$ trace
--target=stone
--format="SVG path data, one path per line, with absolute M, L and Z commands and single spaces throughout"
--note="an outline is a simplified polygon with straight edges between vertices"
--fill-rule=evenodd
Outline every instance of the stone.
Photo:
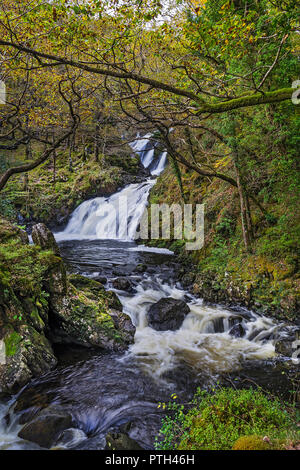
M 245 334 L 245 330 L 241 324 L 242 323 L 237 323 L 230 329 L 229 334 L 234 337 L 239 338 L 243 337 Z
M 65 430 L 73 426 L 73 421 L 70 415 L 59 411 L 43 410 L 33 420 L 28 423 L 19 431 L 18 435 L 19 437 L 28 441 L 33 442 L 44 448 L 50 448 L 55 442 L 58 436 Z
M 123 277 L 119 277 L 112 281 L 112 284 L 115 289 L 122 291 L 130 291 L 132 290 L 132 286 L 130 281 L 127 278 Z
M 19 227 L 10 223 L 4 219 L 3 220 L 0 216 L 0 244 L 5 243 L 9 240 L 13 238 L 17 238 L 23 245 L 25 245 L 29 244 L 29 240 L 27 232 L 23 230 Z
M 300 344 L 300 328 L 295 328 L 295 329 L 291 331 L 283 337 L 276 340 L 275 343 L 275 352 L 282 355 L 286 357 L 292 357 L 293 354 L 296 353 L 297 349 L 299 350 Z M 295 343 L 299 342 L 299 344 Z
M 122 312 L 115 310 L 111 309 L 110 315 L 114 323 L 116 329 L 120 331 L 122 331 L 123 337 L 123 338 L 128 344 L 132 344 L 134 342 L 134 338 L 136 330 L 136 329 L 128 315 Z
M 81 290 L 88 290 L 92 292 L 97 295 L 98 295 L 99 292 L 104 292 L 105 290 L 103 286 L 99 280 L 94 278 L 93 279 L 83 276 L 79 274 L 72 274 L 68 276 L 68 281 L 78 289 Z
M 102 284 L 103 285 L 107 284 L 107 278 L 103 276 L 98 276 L 94 278 L 94 280 Z
M 139 273 L 143 273 L 147 270 L 147 266 L 144 264 L 139 264 L 135 267 L 134 271 Z
M 106 446 L 105 450 L 115 451 L 122 450 L 130 451 L 137 450 L 144 450 L 138 443 L 127 435 L 128 434 L 117 432 L 112 432 L 106 435 Z
M 242 324 L 243 320 L 243 318 L 238 316 L 234 316 L 229 318 L 229 325 L 230 327 L 229 334 L 234 337 L 239 338 L 244 336 L 246 332 Z
M 176 299 L 170 298 L 163 298 L 151 306 L 147 314 L 147 317 L 149 326 L 158 331 L 165 331 L 170 330 L 174 331 L 180 328 L 186 316 L 190 311 L 190 309 L 184 301 Z
M 0 392 L 5 392 L 14 393 L 21 387 L 28 383 L 31 379 L 49 371 L 56 366 L 57 362 L 50 344 L 44 334 L 38 332 L 32 327 L 28 325 L 22 325 L 18 331 L 7 330 L 3 339 L 6 346 L 6 352 L 5 363 L 0 364 Z
M 189 272 L 184 274 L 181 279 L 181 283 L 183 287 L 188 287 L 192 285 L 195 280 L 195 274 L 193 272 Z
M 76 344 L 86 347 L 97 347 L 109 350 L 120 351 L 126 349 L 129 343 L 133 342 L 135 330 L 129 317 L 121 312 L 122 306 L 116 294 L 110 291 L 105 291 L 103 285 L 93 279 L 90 279 L 80 275 L 70 275 L 67 281 L 67 291 L 65 295 L 52 295 L 50 299 L 51 310 L 54 315 L 52 324 L 55 330 L 52 340 L 59 343 Z
M 40 246 L 43 250 L 51 250 L 53 251 L 55 255 L 60 257 L 60 251 L 53 234 L 44 223 L 41 223 L 34 225 L 32 229 L 32 239 L 35 244 Z

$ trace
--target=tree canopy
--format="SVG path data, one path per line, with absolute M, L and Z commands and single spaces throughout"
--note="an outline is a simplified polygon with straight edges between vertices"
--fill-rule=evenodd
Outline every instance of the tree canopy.
M 247 185 L 244 160 L 246 155 L 239 143 L 238 137 L 247 109 L 284 102 L 291 99 L 298 70 L 297 51 L 298 32 L 297 27 L 297 1 L 257 0 L 176 0 L 164 5 L 159 1 L 123 0 L 54 0 L 50 2 L 35 0 L 1 0 L 0 18 L 1 78 L 6 81 L 9 90 L 7 104 L 0 108 L 2 148 L 13 150 L 19 146 L 28 146 L 31 141 L 44 142 L 45 152 L 36 160 L 8 169 L 0 179 L 0 190 L 14 173 L 28 171 L 48 159 L 65 140 L 94 126 L 97 146 L 99 130 L 109 115 L 140 130 L 150 128 L 159 131 L 160 138 L 176 168 L 180 164 L 207 178 L 220 178 L 239 190 L 245 245 L 249 246 L 251 237 L 250 200 L 266 214 L 265 209 Z M 229 172 L 223 171 L 219 156 L 232 161 Z

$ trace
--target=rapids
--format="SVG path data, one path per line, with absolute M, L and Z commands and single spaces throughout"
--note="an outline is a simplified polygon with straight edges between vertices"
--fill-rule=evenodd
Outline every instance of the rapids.
M 131 281 L 132 292 L 117 291 L 125 312 L 130 316 L 137 329 L 134 343 L 124 355 L 91 351 L 76 351 L 72 355 L 72 347 L 58 352 L 60 364 L 57 369 L 31 382 L 15 397 L 0 404 L 0 449 L 37 449 L 36 445 L 22 440 L 17 435 L 20 428 L 15 407 L 19 400 L 27 402 L 27 407 L 40 408 L 45 406 L 58 407 L 71 413 L 76 423 L 76 428 L 70 431 L 68 439 L 56 444 L 62 448 L 91 449 L 104 449 L 106 432 L 130 423 L 129 435 L 147 449 L 153 448 L 153 440 L 159 429 L 162 412 L 156 405 L 161 401 L 167 401 L 175 390 L 182 402 L 190 398 L 197 385 L 206 387 L 217 381 L 223 374 L 238 371 L 246 362 L 257 361 L 263 363 L 275 357 L 273 340 L 284 330 L 285 326 L 273 320 L 241 308 L 231 309 L 216 305 L 205 305 L 203 301 L 182 288 L 178 279 L 178 266 L 171 251 L 135 245 L 134 235 L 148 201 L 149 192 L 155 183 L 155 179 L 149 179 L 143 183 L 130 185 L 108 198 L 96 198 L 82 203 L 74 212 L 65 230 L 55 235 L 69 270 L 83 274 L 92 278 L 99 276 L 107 278 L 106 288 L 113 290 L 112 281 L 119 276 L 125 276 Z M 189 305 L 190 311 L 179 330 L 159 332 L 149 327 L 146 316 L 149 306 L 164 297 L 182 299 Z M 164 169 L 167 159 L 165 151 L 155 161 L 155 153 L 148 135 L 132 144 L 133 150 L 139 154 L 142 162 L 156 176 Z M 240 335 L 234 335 L 232 328 L 238 322 Z M 136 269 L 139 264 L 146 267 L 143 273 Z

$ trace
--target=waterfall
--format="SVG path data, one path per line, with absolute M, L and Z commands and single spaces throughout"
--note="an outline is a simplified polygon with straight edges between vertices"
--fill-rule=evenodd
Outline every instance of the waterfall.
M 160 152 L 156 158 L 155 153 L 155 148 L 158 144 L 151 140 L 151 134 L 147 134 L 141 137 L 138 133 L 136 140 L 130 144 L 132 149 L 136 153 L 140 156 L 140 160 L 144 167 L 149 169 L 152 175 L 157 176 L 163 171 L 166 165 L 167 161 L 167 152 Z
M 167 161 L 167 152 L 163 152 L 157 164 L 151 172 L 152 175 L 159 175 L 164 169 L 166 165 Z
M 121 291 L 117 291 L 125 312 L 130 316 L 137 328 L 135 340 L 128 353 L 141 360 L 142 365 L 150 375 L 159 377 L 176 365 L 180 359 L 194 368 L 205 367 L 213 373 L 237 368 L 242 358 L 255 359 L 266 359 L 274 356 L 274 346 L 271 339 L 279 326 L 272 320 L 251 313 L 244 317 L 220 307 L 203 306 L 202 300 L 192 297 L 186 298 L 188 293 L 173 283 L 164 282 L 157 274 L 153 276 L 144 274 L 142 281 L 135 286 L 135 294 L 131 296 Z M 150 178 L 139 184 L 131 184 L 108 198 L 100 197 L 84 202 L 75 210 L 65 231 L 55 236 L 59 240 L 101 239 L 126 241 L 133 240 L 148 201 L 149 192 L 157 180 Z M 148 326 L 147 318 L 148 306 L 165 297 L 187 300 L 190 310 L 181 327 L 176 331 L 156 331 Z M 166 165 L 167 153 L 163 151 L 155 161 L 153 144 L 150 140 L 151 135 L 147 134 L 132 143 L 132 149 L 139 155 L 143 165 L 151 170 L 152 175 L 158 175 Z M 231 331 L 237 320 L 239 324 L 240 337 L 232 336 Z M 142 247 L 125 248 L 127 259 L 131 250 Z
M 74 211 L 68 224 L 64 231 L 56 234 L 55 236 L 58 241 L 74 239 L 114 239 L 126 241 L 133 240 L 137 228 L 148 202 L 149 193 L 156 181 L 152 179 L 139 184 L 130 184 L 120 191 L 107 198 L 103 197 L 98 197 L 84 202 Z
M 144 182 L 139 184 L 130 184 L 120 191 L 107 198 L 103 197 L 99 197 L 83 202 L 73 213 L 66 229 L 62 232 L 55 234 L 57 241 L 74 239 L 78 240 L 87 239 L 113 239 L 125 241 L 134 240 L 136 231 L 148 202 L 149 193 L 156 181 L 155 179 L 149 179 Z M 147 134 L 141 138 L 138 136 L 136 141 L 131 144 L 133 151 L 139 155 L 142 163 L 145 168 L 152 168 L 151 174 L 157 176 L 164 170 L 167 162 L 167 152 L 163 152 L 155 159 L 155 151 L 152 141 L 150 141 L 151 134 Z

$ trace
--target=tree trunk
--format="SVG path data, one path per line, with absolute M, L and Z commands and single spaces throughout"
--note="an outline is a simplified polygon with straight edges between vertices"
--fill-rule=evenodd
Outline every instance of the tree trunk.
M 251 241 L 253 241 L 254 237 L 254 231 L 252 219 L 250 205 L 249 197 L 246 191 L 245 204 L 246 202 L 246 212 L 248 228 L 250 236 Z
M 29 138 L 28 139 L 26 143 L 25 157 L 26 161 L 31 160 L 32 156 L 31 142 Z M 29 129 L 29 119 L 27 115 L 26 117 L 26 129 L 27 133 Z
M 99 137 L 100 131 L 100 117 L 98 114 L 96 118 L 97 119 L 96 123 L 95 134 L 95 151 L 94 149 L 95 161 L 97 162 L 99 161 L 100 145 L 100 135 Z
M 248 198 L 244 181 L 243 181 L 241 165 L 236 143 L 235 141 L 233 151 L 233 159 L 236 176 L 237 187 L 239 196 L 242 227 L 243 238 L 246 250 L 250 252 L 251 251 L 252 231 L 252 225 L 249 205 Z
M 75 147 L 75 133 L 70 136 L 69 145 L 69 171 L 72 172 L 73 172 L 73 163 L 72 152 L 74 151 Z
M 29 139 L 26 144 L 26 161 L 27 161 L 31 160 L 32 156 L 32 154 L 31 143 Z

